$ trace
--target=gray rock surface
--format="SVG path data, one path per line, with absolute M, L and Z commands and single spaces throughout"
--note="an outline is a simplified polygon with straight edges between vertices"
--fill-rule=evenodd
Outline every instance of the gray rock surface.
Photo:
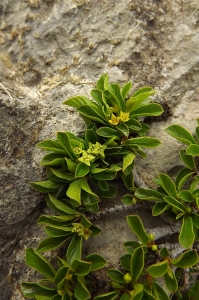
M 180 165 L 178 151 L 182 146 L 163 131 L 169 125 L 175 123 L 182 124 L 193 133 L 199 113 L 199 0 L 161 0 L 157 1 L 153 0 L 99 0 L 2 0 L 0 4 L 0 136 L 1 140 L 0 161 L 1 168 L 0 199 L 0 248 L 1 254 L 0 291 L 2 300 L 20 300 L 24 299 L 20 291 L 20 283 L 25 280 L 31 280 L 37 275 L 24 264 L 24 250 L 28 247 L 35 247 L 44 235 L 43 229 L 36 224 L 37 218 L 46 209 L 43 197 L 31 189 L 27 182 L 41 179 L 45 175 L 38 164 L 43 154 L 34 146 L 37 142 L 46 138 L 54 138 L 56 131 L 67 130 L 77 134 L 83 130 L 84 124 L 73 109 L 63 106 L 62 102 L 68 97 L 78 94 L 88 95 L 94 84 L 103 72 L 107 72 L 111 80 L 122 83 L 128 80 L 133 82 L 135 88 L 145 85 L 152 85 L 158 91 L 154 99 L 165 107 L 165 115 L 155 120 L 150 120 L 151 126 L 150 135 L 158 138 L 163 142 L 159 148 L 148 151 L 148 158 L 138 163 L 137 172 L 147 185 L 152 186 L 152 178 L 160 172 L 174 172 Z M 112 255 L 111 264 L 115 265 L 122 251 L 122 243 L 131 234 L 127 228 L 122 212 L 120 217 L 113 217 L 111 222 L 100 221 L 106 238 L 100 239 L 98 249 L 105 255 L 104 251 L 110 239 L 108 250 Z M 160 220 L 150 225 L 149 212 L 142 210 L 141 214 L 148 227 L 153 228 L 160 225 Z M 119 241 L 118 252 L 112 252 L 111 246 Z M 119 232 L 125 232 L 121 240 Z M 108 232 L 105 227 L 111 228 Z

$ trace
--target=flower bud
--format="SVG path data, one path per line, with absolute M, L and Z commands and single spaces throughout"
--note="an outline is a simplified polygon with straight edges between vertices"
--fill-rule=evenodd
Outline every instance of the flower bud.
M 126 283 L 127 283 L 131 282 L 132 278 L 130 274 L 128 273 L 126 273 L 123 278 Z
M 152 251 L 157 251 L 157 245 L 152 245 L 151 247 Z

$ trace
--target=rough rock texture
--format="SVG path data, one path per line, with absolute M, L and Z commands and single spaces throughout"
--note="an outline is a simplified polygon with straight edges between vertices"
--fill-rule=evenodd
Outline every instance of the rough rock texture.
M 2 0 L 0 4 L 0 133 L 1 140 L 0 151 L 1 178 L 0 201 L 0 244 L 1 254 L 0 291 L 2 300 L 19 300 L 24 299 L 20 291 L 20 283 L 25 280 L 32 280 L 35 274 L 24 263 L 24 250 L 28 247 L 35 247 L 44 235 L 43 230 L 35 222 L 45 207 L 44 198 L 29 187 L 28 182 L 41 179 L 44 175 L 38 163 L 43 154 L 34 145 L 43 138 L 53 138 L 56 131 L 66 130 L 78 133 L 83 130 L 84 123 L 73 110 L 62 105 L 63 100 L 73 95 L 80 94 L 87 95 L 102 72 L 109 73 L 111 81 L 124 82 L 131 79 L 135 88 L 144 85 L 151 85 L 157 90 L 156 101 L 164 105 L 165 113 L 160 118 L 147 120 L 151 125 L 150 135 L 161 139 L 162 145 L 157 149 L 148 151 L 148 158 L 139 162 L 137 169 L 139 176 L 151 187 L 153 177 L 159 172 L 174 172 L 180 165 L 178 151 L 183 146 L 166 134 L 163 130 L 172 123 L 182 124 L 193 132 L 199 115 L 199 0 L 99 0 L 23 0 Z M 111 239 L 112 246 L 119 239 L 119 251 L 111 256 L 113 265 L 121 254 L 123 240 L 129 234 L 123 217 L 113 217 L 113 222 L 107 221 L 104 226 L 112 228 L 106 239 L 100 240 L 98 248 L 104 250 L 107 244 L 107 239 Z M 142 211 L 142 218 L 149 220 L 149 213 Z M 150 228 L 160 225 L 160 220 L 155 224 L 145 223 Z M 120 231 L 126 232 L 120 240 Z

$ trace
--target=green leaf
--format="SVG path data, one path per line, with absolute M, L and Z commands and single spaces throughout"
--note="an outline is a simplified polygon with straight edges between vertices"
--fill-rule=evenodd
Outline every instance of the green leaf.
M 39 244 L 37 248 L 38 253 L 39 252 L 43 252 L 51 250 L 56 248 L 60 246 L 64 243 L 65 243 L 67 239 L 64 235 L 63 237 L 52 237 L 43 239 Z
M 170 254 L 166 247 L 162 248 L 160 251 L 160 255 L 162 258 L 166 258 L 170 256 Z
M 132 298 L 132 296 L 128 294 L 126 294 L 126 293 L 122 295 L 120 299 L 121 300 L 131 300 Z
M 159 146 L 161 144 L 160 141 L 154 138 L 148 137 L 140 137 L 136 138 L 128 139 L 126 142 L 127 145 L 134 146 L 134 145 L 137 146 L 144 148 L 153 148 Z
M 98 80 L 96 85 L 98 89 L 102 91 L 106 89 L 107 89 L 108 85 L 109 85 L 108 82 L 108 76 L 107 74 L 103 74 L 103 76 L 102 74 L 99 80 Z
M 101 106 L 105 105 L 104 104 L 102 95 L 102 91 L 99 89 L 94 89 L 92 90 L 91 91 L 91 97 Z
M 132 109 L 130 115 L 131 117 L 146 116 L 158 116 L 163 113 L 163 109 L 161 105 L 155 103 L 151 103 L 153 104 L 142 105 L 134 109 L 135 105 L 133 108 L 133 111 Z
M 125 204 L 129 205 L 133 204 L 134 198 L 134 196 L 129 194 L 124 195 L 121 199 L 121 201 Z
M 83 261 L 79 259 L 75 259 L 75 261 L 74 259 L 72 263 L 72 267 L 75 271 L 75 274 L 80 276 L 84 276 L 88 274 L 91 270 L 91 263 L 86 261 Z
M 190 169 L 186 168 L 184 168 L 180 170 L 176 178 L 175 183 L 179 191 L 180 191 L 182 187 L 188 178 L 194 174 L 194 172 L 190 172 Z
M 104 267 L 106 265 L 106 261 L 101 255 L 94 253 L 92 254 L 91 254 L 87 256 L 86 256 L 85 260 L 92 263 L 91 266 L 91 271 L 95 271 L 100 269 Z
M 159 284 L 155 283 L 153 283 L 153 288 L 154 288 L 156 293 L 158 297 L 158 300 L 169 300 L 169 297 L 168 296 Z
M 64 172 L 56 169 L 50 168 L 48 168 L 47 171 L 47 175 L 50 180 L 54 181 L 69 182 L 74 180 L 75 178 L 74 174 Z M 50 174 L 49 172 L 50 170 Z
M 167 273 L 165 274 L 164 275 L 164 281 L 167 288 L 167 289 L 173 293 L 175 293 L 176 292 L 178 288 L 178 284 L 175 276 L 173 273 L 173 271 L 169 268 Z
M 132 86 L 132 84 L 133 83 L 130 82 L 126 83 L 123 87 L 121 91 L 121 96 L 122 94 L 123 99 L 125 99 L 129 92 Z
M 77 206 L 81 205 L 81 185 L 82 179 L 78 179 L 80 180 L 76 180 L 71 183 L 70 184 L 66 193 L 67 196 L 72 199 L 76 201 L 77 202 Z
M 182 190 L 178 195 L 179 198 L 187 202 L 192 202 L 194 201 L 194 197 L 192 193 L 188 190 Z
M 133 298 L 133 300 L 141 300 L 143 299 L 144 285 L 139 283 L 138 283 L 134 285 Z
M 86 300 L 91 298 L 91 296 L 83 281 L 78 278 L 78 280 L 75 284 L 74 287 L 74 293 L 75 299 L 80 300 Z
M 131 276 L 134 281 L 138 280 L 138 279 L 141 274 L 144 267 L 144 251 L 142 246 L 140 247 L 135 249 L 132 255 L 131 259 L 130 268 Z
M 93 193 L 88 184 L 88 179 L 84 178 L 81 181 L 81 186 L 82 190 L 86 192 L 86 193 L 91 195 L 93 197 L 92 202 L 93 203 L 88 203 L 88 199 L 87 200 L 87 204 L 90 205 L 95 203 L 99 201 L 99 197 L 94 193 Z M 86 196 L 88 197 L 88 195 Z M 91 201 L 91 198 L 90 199 Z
M 131 254 L 126 254 L 122 256 L 120 260 L 120 263 L 123 269 L 124 268 L 126 270 L 130 271 L 131 261 Z
M 118 190 L 115 186 L 111 185 L 110 184 L 109 189 L 108 191 L 98 190 L 98 196 L 101 198 L 112 198 L 116 196 Z
M 132 96 L 133 97 L 137 97 L 139 94 L 139 98 L 141 95 L 143 98 L 143 93 L 145 98 L 146 96 L 147 98 L 151 95 L 155 94 L 156 92 L 153 88 L 149 86 L 144 86 L 146 87 L 143 87 L 137 90 Z M 147 93 L 147 96 L 146 95 Z
M 67 132 L 57 132 L 57 138 L 61 144 L 67 151 L 68 152 L 70 157 L 73 159 L 77 159 L 77 157 L 70 142 L 70 137 L 69 137 Z
M 117 102 L 116 102 L 119 106 L 122 112 L 125 112 L 126 111 L 126 107 L 125 102 L 121 94 L 120 90 L 120 86 L 118 84 L 114 83 L 110 85 L 109 84 L 108 89 L 109 91 L 114 98 Z
M 119 292 L 120 291 L 114 291 L 104 294 L 102 294 L 94 298 L 93 300 L 112 300 L 116 298 L 118 296 Z
M 193 228 L 193 222 L 191 217 L 189 216 L 184 216 L 182 225 L 179 237 L 179 241 L 182 246 L 186 249 L 190 248 L 193 245 L 195 236 Z
M 183 127 L 179 125 L 171 125 L 165 129 L 167 133 L 174 137 L 176 139 L 187 145 L 196 144 L 196 142 L 192 135 L 191 135 L 189 131 L 188 131 Z
M 151 295 L 148 291 L 144 290 L 143 299 L 146 300 L 157 300 L 157 298 L 155 298 L 152 294 Z
M 177 197 L 177 193 L 175 184 L 169 176 L 165 174 L 159 174 L 158 176 L 161 182 L 161 184 L 163 188 L 168 194 L 169 195 L 174 196 L 172 197 Z
M 88 228 L 92 231 L 91 236 L 96 236 L 100 234 L 101 232 L 101 230 L 96 226 L 92 225 Z
M 63 213 L 71 215 L 75 215 L 79 213 L 76 210 L 72 209 L 63 202 L 55 198 L 53 195 L 49 194 L 48 193 L 49 199 L 54 206 L 60 211 Z
M 51 216 L 47 215 L 43 215 L 39 217 L 38 224 L 43 225 L 50 224 L 55 226 L 59 226 L 60 224 L 62 225 L 67 223 L 67 221 L 70 221 L 74 219 L 74 215 Z
M 76 235 L 72 240 L 69 246 L 68 247 L 66 255 L 66 258 L 69 264 L 72 265 L 73 261 L 76 259 L 81 259 L 82 249 L 82 236 L 80 236 Z
M 59 154 L 63 154 L 65 155 L 69 153 L 65 150 L 65 148 L 58 142 L 60 141 L 49 140 L 45 140 L 40 142 L 37 144 L 37 148 L 38 147 L 44 150 L 48 151 L 52 151 Z
M 138 188 L 135 193 L 135 195 L 138 199 L 154 201 L 163 201 L 163 198 L 165 195 L 154 190 L 150 189 Z
M 97 141 L 97 137 L 96 133 L 92 130 L 91 129 L 87 129 L 85 132 L 85 139 L 88 144 L 89 144 L 89 142 L 93 144 L 95 144 Z
M 191 267 L 197 263 L 199 259 L 198 256 L 197 252 L 195 250 L 191 250 L 183 253 L 181 255 L 174 259 L 171 259 L 171 263 L 177 267 L 180 268 L 187 268 Z
M 88 174 L 90 169 L 89 166 L 84 163 L 79 163 L 77 166 L 76 170 L 75 175 L 76 178 L 83 177 L 87 174 Z
M 153 208 L 152 210 L 152 214 L 153 216 L 157 216 L 163 213 L 168 210 L 171 206 L 169 204 L 165 203 L 162 203 L 158 202 L 160 203 L 156 203 Z
M 103 191 L 108 191 L 109 190 L 109 186 L 106 180 L 98 180 L 98 184 L 99 188 Z
M 53 297 L 54 296 L 57 294 L 57 289 L 48 287 L 46 286 L 31 282 L 24 282 L 26 283 L 22 283 L 22 292 L 24 296 L 28 298 L 32 298 L 36 296 L 37 295 L 49 296 Z
M 103 126 L 104 127 L 100 127 L 96 132 L 98 135 L 106 138 L 111 138 L 113 136 L 120 137 L 120 135 L 118 131 L 113 129 L 112 128 Z
M 131 165 L 134 160 L 136 156 L 133 152 L 129 152 L 129 153 L 123 156 L 123 167 L 122 171 L 124 172 L 129 165 Z
M 28 248 L 30 249 L 26 249 L 26 264 L 35 269 L 40 273 L 44 275 L 49 278 L 54 278 L 55 272 L 55 271 L 52 265 L 42 256 L 37 251 L 32 248 Z
M 193 223 L 194 226 L 199 229 L 199 215 L 193 212 L 192 211 L 191 216 Z
M 123 135 L 128 138 L 129 134 L 129 129 L 127 125 L 125 124 L 119 124 L 114 127 L 117 128 L 118 131 Z
M 142 222 L 140 218 L 136 215 L 129 215 L 131 216 L 127 216 L 127 221 L 129 225 L 132 230 L 137 236 L 143 244 L 143 245 L 147 245 L 147 244 L 149 241 L 149 237 L 145 230 Z
M 63 186 L 63 183 L 55 182 L 49 181 L 51 180 L 45 180 L 47 181 L 34 182 L 30 182 L 30 185 L 35 189 L 43 193 L 48 193 L 54 191 L 60 187 Z
M 94 103 L 91 102 L 90 104 L 92 103 L 92 107 L 89 105 L 83 105 L 78 108 L 78 112 L 84 116 L 98 123 L 106 125 L 108 123 L 105 118 L 103 114 L 98 105 L 94 105 Z
M 107 272 L 109 277 L 113 280 L 119 283 L 121 283 L 125 284 L 125 280 L 123 279 L 124 275 L 124 273 L 122 273 L 122 272 L 115 269 L 109 269 Z
M 43 166 L 62 166 L 64 162 L 65 158 L 66 155 L 64 154 L 50 153 L 46 155 L 45 155 L 40 162 L 40 165 Z
M 187 149 L 186 151 L 187 155 L 198 156 L 199 154 L 199 145 L 190 145 Z
M 180 202 L 174 198 L 170 196 L 166 196 L 165 198 L 164 196 L 164 200 L 168 203 L 173 207 L 174 207 L 178 210 L 182 212 L 185 212 L 186 211 L 186 207 Z
M 140 247 L 140 246 L 139 242 L 135 241 L 129 241 L 125 243 L 124 244 L 125 249 L 128 253 L 133 254 L 134 250 L 139 247 Z
M 147 268 L 148 273 L 153 277 L 160 277 L 164 275 L 168 270 L 168 262 L 166 261 L 161 261 L 163 262 L 159 262 L 155 264 L 154 264 Z
M 66 160 L 67 166 L 70 172 L 75 173 L 77 165 L 78 165 L 78 163 L 70 159 L 66 159 L 68 158 L 64 159 Z
M 90 170 L 91 176 L 96 179 L 101 180 L 112 180 L 116 177 L 117 173 L 118 172 L 109 169 L 95 168 L 94 168 Z
M 71 232 L 73 227 L 71 226 L 54 226 L 50 225 L 45 227 L 45 232 L 46 232 L 48 236 L 53 237 L 60 237 L 65 236 L 66 240 L 67 238 L 67 237 L 71 235 Z
M 195 167 L 195 163 L 193 157 L 191 155 L 187 155 L 185 150 L 181 150 L 180 152 L 180 156 L 185 165 L 192 170 L 195 169 L 196 165 Z M 195 146 L 194 144 L 193 146 Z
M 87 98 L 83 96 L 74 96 L 76 97 L 72 97 L 65 101 L 64 102 L 63 104 L 76 108 L 76 109 L 83 105 L 87 104 L 90 105 L 88 104 L 92 101 Z

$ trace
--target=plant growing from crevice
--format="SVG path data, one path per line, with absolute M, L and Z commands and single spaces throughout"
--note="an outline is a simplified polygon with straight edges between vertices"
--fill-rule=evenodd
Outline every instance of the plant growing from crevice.
M 199 201 L 197 165 L 192 156 L 198 155 L 198 143 L 192 135 L 179 125 L 171 125 L 166 131 L 190 147 L 180 152 L 181 158 L 186 167 L 180 171 L 175 181 L 165 174 L 160 174 L 155 182 L 159 185 L 158 190 L 135 188 L 132 171 L 134 167 L 136 156 L 147 157 L 142 148 L 155 148 L 161 143 L 156 139 L 145 135 L 150 128 L 142 121 L 145 116 L 159 116 L 164 111 L 160 105 L 152 102 L 150 98 L 155 92 L 151 87 L 143 87 L 130 95 L 131 83 L 129 82 L 122 87 L 115 83 L 109 84 L 108 75 L 104 74 L 100 78 L 91 93 L 92 100 L 82 96 L 76 96 L 66 100 L 64 104 L 74 107 L 86 123 L 85 132 L 79 137 L 70 132 L 58 132 L 55 140 L 45 140 L 38 143 L 38 147 L 47 152 L 41 161 L 41 166 L 46 167 L 46 180 L 31 183 L 32 187 L 45 194 L 45 201 L 54 214 L 40 216 L 38 223 L 44 226 L 48 237 L 43 239 L 35 250 L 31 248 L 26 250 L 26 263 L 44 277 L 37 282 L 27 282 L 22 284 L 22 292 L 25 297 L 40 300 L 109 300 L 113 299 L 130 300 L 169 300 L 168 292 L 172 293 L 176 299 L 195 300 L 199 286 L 198 281 L 188 290 L 182 289 L 179 283 L 182 279 L 184 268 L 197 268 L 198 258 L 197 252 L 191 249 L 174 258 L 166 248 L 159 249 L 152 234 L 147 233 L 140 218 L 135 215 L 127 216 L 127 222 L 139 241 L 126 241 L 124 246 L 127 253 L 120 259 L 121 269 L 108 269 L 110 281 L 108 293 L 100 295 L 93 283 L 93 272 L 104 267 L 106 263 L 105 259 L 97 253 L 90 254 L 83 258 L 83 242 L 91 236 L 98 236 L 102 231 L 91 222 L 93 213 L 99 212 L 101 198 L 113 198 L 117 193 L 115 180 L 122 180 L 128 192 L 121 200 L 126 204 L 131 204 L 143 200 L 156 201 L 153 211 L 153 216 L 166 212 L 176 219 L 182 220 L 182 226 L 179 238 L 180 243 L 187 249 L 192 248 L 194 241 L 198 240 L 198 232 L 199 224 L 198 209 Z M 66 251 L 64 258 L 57 257 L 57 267 L 50 263 L 42 253 L 56 248 L 64 244 Z M 157 279 L 162 277 L 169 292 L 164 291 Z M 198 139 L 199 133 L 198 126 L 195 133 Z M 189 189 L 183 189 L 185 184 L 189 185 Z

